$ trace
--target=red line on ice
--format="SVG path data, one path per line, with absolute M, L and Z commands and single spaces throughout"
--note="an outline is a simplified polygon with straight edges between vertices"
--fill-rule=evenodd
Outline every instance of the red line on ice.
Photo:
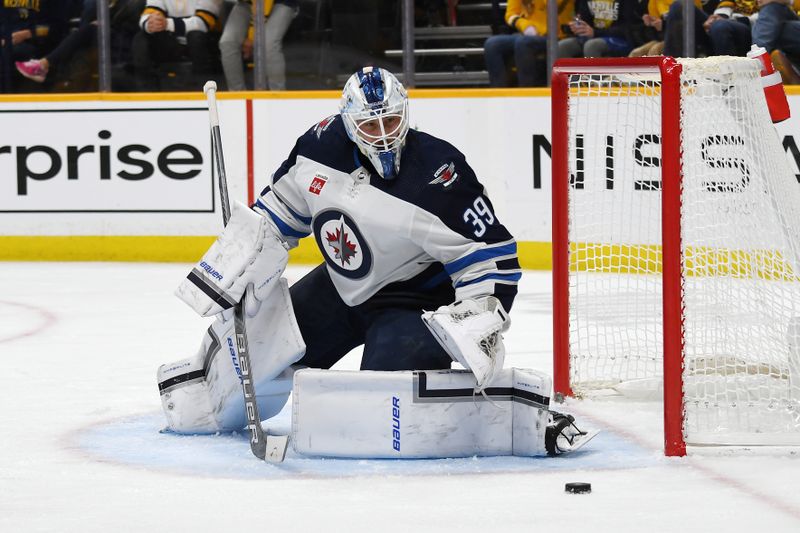
M 796 519 L 800 519 L 800 509 L 766 492 L 761 491 L 734 477 L 720 472 L 712 467 L 702 464 L 700 457 L 692 456 L 690 446 L 688 455 L 684 457 L 669 458 L 684 466 L 694 468 L 702 472 L 709 478 L 721 484 L 743 493 L 765 505 L 778 510 Z M 612 431 L 646 449 L 652 449 L 654 445 L 632 432 L 620 426 L 601 417 L 591 415 L 577 405 L 571 403 L 569 407 L 570 411 L 578 414 L 590 421 L 604 425 Z
M 9 342 L 38 334 L 53 325 L 57 320 L 57 316 L 45 309 L 27 304 L 5 301 L 0 301 L 0 306 L 8 306 L 20 308 L 25 310 L 32 311 L 37 314 L 40 318 L 39 324 L 31 329 L 19 332 L 7 337 L 0 337 L 0 343 Z

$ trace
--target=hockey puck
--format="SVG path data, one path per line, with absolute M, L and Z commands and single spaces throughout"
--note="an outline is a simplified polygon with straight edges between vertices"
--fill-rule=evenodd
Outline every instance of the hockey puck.
M 591 484 L 583 482 L 572 482 L 570 483 L 566 483 L 565 488 L 565 492 L 576 494 L 580 494 L 591 493 Z

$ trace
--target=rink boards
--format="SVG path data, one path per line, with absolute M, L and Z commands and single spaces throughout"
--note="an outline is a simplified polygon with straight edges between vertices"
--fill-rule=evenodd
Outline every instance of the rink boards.
M 193 261 L 205 250 L 220 228 L 219 195 L 211 178 L 210 139 L 205 98 L 199 92 L 181 94 L 0 96 L 0 111 L 4 126 L 0 131 L 0 260 L 104 260 Z M 411 90 L 410 98 L 411 126 L 448 140 L 464 153 L 489 193 L 499 218 L 520 241 L 520 262 L 527 268 L 549 268 L 551 232 L 550 149 L 550 101 L 548 89 L 467 90 Z M 292 148 L 297 137 L 324 118 L 337 112 L 339 93 L 331 90 L 277 93 L 220 93 L 219 105 L 230 198 L 251 202 Z M 800 173 L 800 87 L 788 89 L 794 117 L 777 127 L 795 172 Z M 311 241 L 294 252 L 293 261 L 315 261 L 319 257 Z

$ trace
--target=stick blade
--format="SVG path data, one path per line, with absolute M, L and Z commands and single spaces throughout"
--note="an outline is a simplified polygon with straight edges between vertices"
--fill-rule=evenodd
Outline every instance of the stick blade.
M 289 441 L 289 435 L 270 435 L 266 437 L 266 453 L 264 458 L 267 462 L 276 463 L 280 463 L 284 461 Z

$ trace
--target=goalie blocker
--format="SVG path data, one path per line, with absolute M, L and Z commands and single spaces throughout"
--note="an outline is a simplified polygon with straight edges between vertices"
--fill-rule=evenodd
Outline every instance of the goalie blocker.
M 241 387 L 242 371 L 237 353 L 233 318 L 220 314 L 208 329 L 199 350 L 192 357 L 161 366 L 158 370 L 158 383 L 162 404 L 169 430 L 173 432 L 193 434 L 243 430 L 247 422 Z M 251 373 L 257 395 L 256 399 L 260 416 L 268 418 L 280 412 L 288 399 L 292 388 L 292 365 L 302 357 L 305 347 L 293 311 L 287 281 L 281 278 L 262 303 L 255 299 L 244 306 L 250 355 Z

